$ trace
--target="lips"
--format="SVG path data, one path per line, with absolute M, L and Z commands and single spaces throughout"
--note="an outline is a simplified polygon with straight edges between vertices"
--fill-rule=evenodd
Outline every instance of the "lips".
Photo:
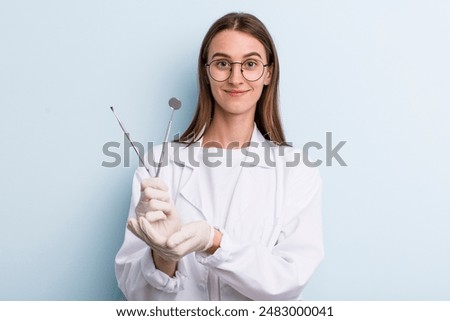
M 225 90 L 225 92 L 231 96 L 240 96 L 248 92 L 250 90 Z

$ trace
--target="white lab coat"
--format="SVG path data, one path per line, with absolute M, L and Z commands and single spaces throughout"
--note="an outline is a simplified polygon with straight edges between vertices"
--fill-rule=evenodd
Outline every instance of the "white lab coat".
M 266 162 L 265 148 L 260 147 L 249 147 L 254 165 L 242 169 L 230 206 L 226 226 L 220 227 L 223 235 L 220 247 L 214 254 L 192 253 L 184 257 L 178 262 L 176 275 L 171 278 L 155 268 L 149 247 L 126 229 L 124 242 L 116 257 L 116 274 L 119 286 L 128 300 L 300 300 L 302 291 L 323 257 L 323 249 L 321 215 L 321 180 L 317 168 L 309 168 L 301 163 L 293 167 L 287 165 L 299 151 L 289 147 L 284 148 L 276 147 L 270 147 L 270 158 L 276 165 Z M 199 192 L 199 185 L 204 183 L 198 179 L 195 161 L 199 161 L 199 147 L 181 147 L 176 154 L 171 144 L 168 155 L 168 166 L 162 167 L 160 176 L 167 185 L 183 223 L 201 220 L 211 221 L 212 214 L 202 211 L 202 201 L 210 196 Z M 129 217 L 135 217 L 135 208 L 140 198 L 140 181 L 149 176 L 142 167 L 137 170 L 134 178 Z M 251 141 L 260 144 L 265 141 L 255 126 Z

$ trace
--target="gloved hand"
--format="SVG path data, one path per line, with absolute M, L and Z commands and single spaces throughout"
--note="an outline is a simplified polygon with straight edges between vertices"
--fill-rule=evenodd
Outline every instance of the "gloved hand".
M 200 251 L 205 251 L 210 248 L 213 244 L 215 229 L 206 222 L 204 221 L 198 221 L 189 223 L 181 227 L 179 231 L 174 233 L 167 241 L 167 251 L 165 251 L 165 255 L 169 256 L 173 260 L 178 260 L 182 257 L 190 253 Z
M 132 218 L 128 220 L 127 226 L 130 231 L 146 243 L 159 255 L 164 258 L 165 255 L 163 253 L 166 248 L 166 242 L 171 235 L 180 230 L 181 226 L 180 220 L 173 202 L 170 197 L 167 186 L 158 178 L 151 178 L 141 181 L 141 195 L 140 200 L 136 208 L 136 219 Z

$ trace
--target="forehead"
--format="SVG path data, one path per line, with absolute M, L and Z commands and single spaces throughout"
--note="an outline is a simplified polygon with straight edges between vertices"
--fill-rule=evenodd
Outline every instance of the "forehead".
M 258 53 L 265 62 L 266 58 L 266 53 L 265 49 L 263 45 L 260 41 L 250 34 L 239 31 L 233 30 L 225 30 L 216 34 L 213 38 L 210 44 L 208 52 L 208 58 L 211 59 L 211 57 L 217 54 L 224 54 L 231 57 L 233 59 L 240 59 L 246 55 L 250 53 Z

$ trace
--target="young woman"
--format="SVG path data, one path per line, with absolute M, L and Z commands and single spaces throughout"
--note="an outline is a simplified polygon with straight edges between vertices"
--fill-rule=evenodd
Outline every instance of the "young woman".
M 279 63 L 273 40 L 262 22 L 252 15 L 243 13 L 230 13 L 216 21 L 205 36 L 200 51 L 198 68 L 199 82 L 199 96 L 196 113 L 190 126 L 178 141 L 171 144 L 168 153 L 168 162 L 161 170 L 160 178 L 151 178 L 141 167 L 136 171 L 127 229 L 124 242 L 116 257 L 116 273 L 119 285 L 128 300 L 299 300 L 303 289 L 323 257 L 320 204 L 321 182 L 317 169 L 309 168 L 298 162 L 299 152 L 286 144 L 278 112 Z

